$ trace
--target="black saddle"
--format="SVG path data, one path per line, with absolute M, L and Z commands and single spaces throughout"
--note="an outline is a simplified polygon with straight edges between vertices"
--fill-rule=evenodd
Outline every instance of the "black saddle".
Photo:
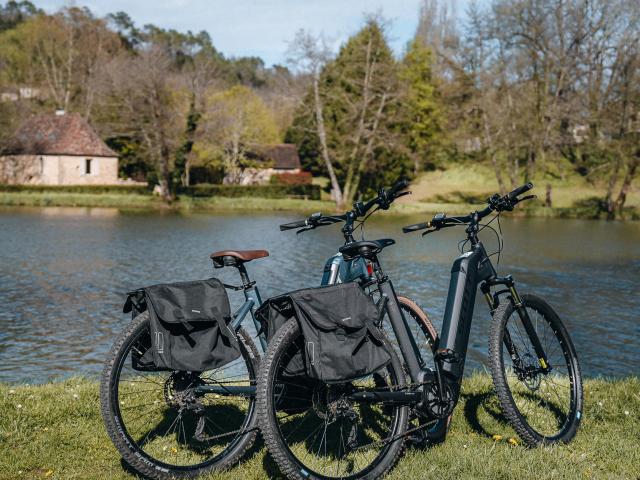
M 369 259 L 373 258 L 385 248 L 396 243 L 394 239 L 380 239 L 371 241 L 369 240 L 350 243 L 342 246 L 339 250 L 345 260 L 351 260 L 356 257 L 360 256 Z

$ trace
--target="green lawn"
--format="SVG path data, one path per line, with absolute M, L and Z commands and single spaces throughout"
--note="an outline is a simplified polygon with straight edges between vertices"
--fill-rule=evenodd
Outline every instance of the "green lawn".
M 426 450 L 410 449 L 388 478 L 402 480 L 427 478 L 450 479 L 584 479 L 637 479 L 640 474 L 640 380 L 636 377 L 619 380 L 588 380 L 585 386 L 585 408 L 582 428 L 571 445 L 530 449 L 508 442 L 516 436 L 500 415 L 488 377 L 477 375 L 465 381 L 462 399 L 456 410 L 447 441 L 442 445 Z M 111 444 L 104 430 L 99 412 L 98 386 L 95 382 L 83 379 L 71 379 L 63 382 L 32 386 L 0 385 L 0 479 L 127 479 L 137 478 L 122 467 L 118 454 Z M 259 444 L 243 463 L 231 471 L 207 477 L 211 479 L 262 479 L 279 476 L 277 469 Z
M 307 214 L 318 211 L 329 213 L 335 212 L 335 205 L 323 190 L 321 200 L 286 199 L 270 199 L 251 197 L 230 198 L 226 197 L 198 197 L 180 196 L 169 206 L 153 195 L 107 193 L 103 194 L 48 192 L 0 192 L 0 206 L 65 206 L 131 208 L 188 211 L 299 211 Z M 487 166 L 479 164 L 460 165 L 455 163 L 444 170 L 421 173 L 411 184 L 412 195 L 400 198 L 386 214 L 423 214 L 429 217 L 438 212 L 446 212 L 450 214 L 465 214 L 481 206 L 489 195 L 499 190 L 493 171 Z M 592 218 L 596 210 L 592 198 L 603 199 L 605 195 L 605 185 L 590 185 L 584 178 L 574 174 L 562 179 L 534 178 L 534 192 L 540 198 L 518 206 L 513 215 L 535 216 Z M 640 219 L 640 189 L 635 185 L 628 195 L 626 219 Z M 547 183 L 552 185 L 553 208 L 543 207 Z M 323 186 L 329 182 L 326 178 L 318 177 L 313 180 L 315 184 Z

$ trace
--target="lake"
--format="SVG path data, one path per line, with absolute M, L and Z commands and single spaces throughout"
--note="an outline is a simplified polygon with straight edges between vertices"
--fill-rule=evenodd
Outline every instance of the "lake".
M 204 213 L 186 214 L 147 212 L 123 212 L 112 209 L 56 208 L 0 208 L 0 382 L 41 382 L 77 374 L 98 376 L 106 353 L 119 330 L 128 322 L 128 316 L 121 313 L 126 291 L 154 283 L 206 278 L 215 273 L 228 283 L 238 283 L 236 270 L 213 270 L 208 256 L 214 250 L 266 248 L 272 255 L 247 264 L 249 275 L 259 284 L 263 297 L 319 283 L 325 259 L 333 254 L 343 242 L 337 225 L 299 235 L 277 229 L 280 223 L 301 219 L 301 213 Z M 509 218 L 506 214 L 501 220 L 505 243 L 498 269 L 499 274 L 513 273 L 521 293 L 534 292 L 544 297 L 559 311 L 575 342 L 584 375 L 626 376 L 640 374 L 640 297 L 640 224 L 577 220 Z M 428 220 L 423 216 L 373 216 L 365 227 L 366 239 L 393 237 L 399 242 L 380 255 L 382 264 L 398 291 L 415 299 L 426 309 L 436 327 L 441 325 L 451 266 L 463 231 L 451 229 L 425 237 L 401 234 L 401 225 Z M 489 322 L 488 308 L 479 294 L 466 370 L 486 368 L 486 350 Z M 494 233 L 485 231 L 481 236 L 489 250 L 497 246 Z M 243 294 L 231 292 L 232 304 L 240 305 Z

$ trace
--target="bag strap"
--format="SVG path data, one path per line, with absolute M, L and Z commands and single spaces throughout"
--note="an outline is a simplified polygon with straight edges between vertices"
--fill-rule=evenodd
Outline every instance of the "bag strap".
M 127 298 L 123 307 L 123 313 L 130 313 L 134 307 L 138 312 L 146 309 L 145 293 L 144 289 L 136 289 L 138 290 L 131 291 L 127 293 Z M 141 305 L 142 301 L 145 301 L 145 306 Z

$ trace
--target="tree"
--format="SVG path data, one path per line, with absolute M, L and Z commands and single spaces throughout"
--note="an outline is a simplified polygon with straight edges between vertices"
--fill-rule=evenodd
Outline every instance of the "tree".
M 438 91 L 432 72 L 432 52 L 418 39 L 414 39 L 411 43 L 400 68 L 400 79 L 404 82 L 405 93 L 402 100 L 406 117 L 406 125 L 404 131 L 414 164 L 414 173 L 417 174 L 424 166 L 425 162 L 433 164 L 439 147 L 443 142 L 443 114 Z
M 121 137 L 133 139 L 142 149 L 142 154 L 146 155 L 156 172 L 162 198 L 168 202 L 173 198 L 172 183 L 173 160 L 179 147 L 188 109 L 188 98 L 172 68 L 172 60 L 162 48 L 153 45 L 137 51 L 137 54 L 126 53 L 111 61 L 104 70 L 102 121 L 111 137 Z
M 397 75 L 397 65 L 385 38 L 380 19 L 370 18 L 363 29 L 346 42 L 335 59 L 321 67 L 326 56 L 318 54 L 317 43 L 310 48 L 302 49 L 300 57 L 311 65 L 311 87 L 294 125 L 298 133 L 291 132 L 288 137 L 297 136 L 303 144 L 310 135 L 315 136 L 321 160 L 330 178 L 333 196 L 339 209 L 351 204 L 358 194 L 378 187 L 408 173 L 408 157 L 397 127 L 399 119 L 399 83 Z
M 54 15 L 35 15 L 0 35 L 0 56 L 3 64 L 2 83 L 20 87 L 44 88 L 57 108 L 80 111 L 85 117 L 90 117 L 95 101 L 95 86 L 97 78 L 97 70 L 120 50 L 121 44 L 116 34 L 109 30 L 103 20 L 95 19 L 87 9 L 67 8 Z
M 247 152 L 261 144 L 274 142 L 278 140 L 276 127 L 270 113 L 259 96 L 248 87 L 237 85 L 227 90 L 211 95 L 208 101 L 207 107 L 194 149 L 202 156 L 214 157 L 220 160 L 224 169 L 227 182 L 236 183 L 240 181 L 242 168 L 247 165 Z

